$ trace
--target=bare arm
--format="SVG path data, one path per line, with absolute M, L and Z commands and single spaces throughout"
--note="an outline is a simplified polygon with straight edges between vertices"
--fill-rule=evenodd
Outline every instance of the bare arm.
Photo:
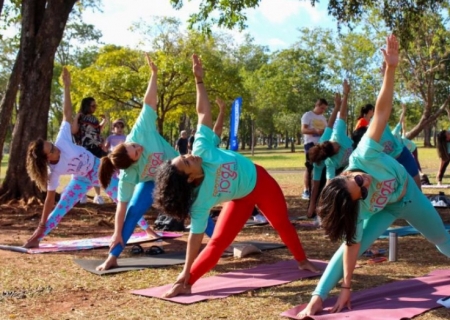
M 198 116 L 198 123 L 212 128 L 212 122 L 211 107 L 209 102 L 207 93 L 203 82 L 203 78 L 204 74 L 201 61 L 195 53 L 192 57 L 193 63 L 193 72 L 195 77 L 197 94 L 196 107 L 197 112 Z
M 341 99 L 341 95 L 338 93 L 335 94 L 334 103 L 334 108 L 331 114 L 327 125 L 329 128 L 333 128 L 337 115 L 341 107 L 342 103 Z
M 52 191 L 47 191 L 47 192 L 43 208 L 43 210 L 41 218 L 40 223 L 45 225 L 47 221 L 49 215 L 53 209 L 54 207 L 55 201 L 55 197 L 56 191 L 54 190 Z
M 347 80 L 344 80 L 343 85 L 343 97 L 340 110 L 340 119 L 341 119 L 345 121 L 347 120 L 348 107 L 347 109 L 348 103 L 348 96 L 351 88 L 350 87 Z
M 80 113 L 78 113 L 75 117 L 71 123 L 71 133 L 74 134 L 78 133 L 79 129 L 79 119 L 82 114 Z
M 405 118 L 406 112 L 406 105 L 404 104 L 402 104 L 402 111 L 399 122 L 401 123 L 402 132 L 402 136 L 404 136 L 406 133 L 406 116 Z
M 219 107 L 219 113 L 214 126 L 213 130 L 216 135 L 220 138 L 222 134 L 223 128 L 223 122 L 225 110 L 226 107 L 224 102 L 221 99 L 217 98 L 216 101 Z
M 115 228 L 114 233 L 119 234 L 121 235 L 125 218 L 126 209 L 127 209 L 128 202 L 125 202 L 119 201 L 116 208 L 115 219 Z
M 68 121 L 69 123 L 72 119 L 72 106 L 70 93 L 71 79 L 70 74 L 66 67 L 63 68 L 62 78 L 64 86 L 64 93 L 63 114 L 63 121 Z
M 323 134 L 323 130 L 319 130 L 314 128 L 308 128 L 310 127 L 306 124 L 303 124 L 301 130 L 302 134 L 316 134 L 321 135 Z
M 373 119 L 367 131 L 367 135 L 372 139 L 379 142 L 383 132 L 386 126 L 392 110 L 393 96 L 394 90 L 395 72 L 398 62 L 398 44 L 396 36 L 392 35 L 387 38 L 387 48 L 382 50 L 386 64 L 386 67 L 383 84 L 377 99 Z
M 190 272 L 191 267 L 198 255 L 200 251 L 201 246 L 204 234 L 205 233 L 197 234 L 190 233 L 188 239 L 187 250 L 186 255 L 186 259 L 183 271 L 187 274 L 191 273 Z
M 157 109 L 157 69 L 156 65 L 152 62 L 148 54 L 145 54 L 147 63 L 149 66 L 151 70 L 151 75 L 146 92 L 144 98 L 144 103 L 150 106 L 156 111 Z

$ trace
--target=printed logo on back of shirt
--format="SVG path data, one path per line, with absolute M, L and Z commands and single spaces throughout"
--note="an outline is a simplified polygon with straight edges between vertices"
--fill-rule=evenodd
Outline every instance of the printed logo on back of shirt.
M 376 190 L 372 196 L 370 200 L 370 208 L 376 211 L 379 209 L 383 209 L 388 202 L 389 198 L 390 195 L 394 192 L 396 187 L 397 187 L 396 179 L 394 177 L 393 179 L 387 180 L 377 183 L 376 188 L 375 186 Z
M 150 177 L 154 177 L 156 174 L 156 169 L 161 165 L 164 160 L 163 159 L 163 153 L 161 152 L 159 153 L 153 153 L 148 156 L 148 160 L 146 165 L 142 173 L 141 178 L 142 179 L 144 179 Z
M 342 166 L 348 164 L 351 153 L 352 155 L 353 149 L 354 148 L 350 147 L 348 148 L 344 151 L 344 152 L 340 165 Z
M 386 141 L 385 143 L 384 141 L 383 148 L 383 152 L 387 154 L 389 154 L 393 152 L 394 148 L 393 142 L 391 141 Z
M 235 180 L 238 176 L 236 168 L 236 162 L 223 163 L 216 171 L 215 184 L 214 189 L 213 196 L 217 196 L 221 193 L 230 193 L 230 188 L 233 180 Z
M 77 157 L 73 158 L 68 162 L 68 166 L 67 173 L 74 174 L 83 174 L 87 173 L 87 169 L 86 167 L 88 164 L 88 156 L 85 154 L 81 154 Z

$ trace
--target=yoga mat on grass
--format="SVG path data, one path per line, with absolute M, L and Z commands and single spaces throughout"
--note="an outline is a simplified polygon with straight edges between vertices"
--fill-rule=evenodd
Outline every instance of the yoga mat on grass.
M 426 276 L 402 281 L 397 281 L 378 287 L 352 293 L 352 298 L 351 302 L 352 310 L 345 309 L 339 313 L 332 314 L 327 311 L 333 307 L 338 297 L 324 301 L 324 311 L 319 315 L 312 316 L 308 319 L 321 320 L 333 320 L 337 319 L 356 320 L 393 320 L 408 319 L 434 308 L 441 307 L 437 300 L 446 296 L 450 291 L 450 270 L 435 270 Z M 298 319 L 296 315 L 305 308 L 307 304 L 303 304 L 282 313 L 281 315 L 293 319 Z
M 53 243 L 41 243 L 39 248 L 33 248 L 29 249 L 18 246 L 0 245 L 0 249 L 24 253 L 35 254 L 42 253 L 55 252 L 68 251 L 85 250 L 104 247 L 108 247 L 110 242 L 111 236 L 107 236 L 105 237 L 94 238 L 88 239 L 66 240 Z M 132 235 L 127 243 L 128 244 L 132 244 L 155 241 L 160 239 L 149 239 L 144 231 Z M 167 238 L 177 238 L 182 236 L 183 234 L 161 231 L 163 232 L 157 232 L 161 237 L 162 239 Z
M 424 188 L 427 189 L 446 189 L 450 188 L 450 185 L 439 185 L 441 186 L 435 185 L 421 185 L 421 188 L 424 189 Z
M 399 236 L 416 235 L 421 233 L 418 230 L 411 226 L 403 226 L 405 227 L 388 228 L 383 234 L 379 236 L 379 239 L 384 239 L 389 238 L 389 234 L 390 232 L 394 232 Z M 446 230 L 450 230 L 450 225 L 444 225 L 446 229 Z
M 74 262 L 87 271 L 99 275 L 111 274 L 135 270 L 141 270 L 147 268 L 152 268 L 165 267 L 175 265 L 184 264 L 185 260 L 185 252 L 178 252 L 174 253 L 169 253 L 153 256 L 130 258 L 126 258 L 118 259 L 119 267 L 104 271 L 98 271 L 94 269 L 105 261 L 103 260 L 74 259 Z M 284 243 L 275 243 L 260 241 L 245 241 L 241 242 L 236 242 L 236 244 L 251 244 L 263 251 L 277 249 L 285 247 Z M 223 257 L 231 256 L 234 253 L 224 252 Z
M 249 269 L 231 272 L 216 276 L 205 278 L 200 278 L 192 288 L 192 294 L 188 295 L 182 295 L 171 298 L 162 298 L 162 295 L 172 287 L 172 284 L 158 287 L 131 291 L 132 294 L 163 299 L 169 301 L 184 304 L 190 304 L 206 300 L 224 298 L 231 295 L 257 289 L 279 285 L 302 279 L 321 276 L 320 274 L 298 269 L 298 263 L 293 259 L 288 261 L 283 261 L 273 264 L 265 264 Z M 326 266 L 326 262 L 315 260 L 311 261 L 324 271 Z
M 175 265 L 184 264 L 185 260 L 185 252 L 176 252 L 174 253 L 170 253 L 144 257 L 118 259 L 119 267 L 103 271 L 97 271 L 95 268 L 104 262 L 104 260 L 94 260 L 78 259 L 74 259 L 74 262 L 87 271 L 98 275 L 102 275 L 111 274 L 129 271 L 140 270 L 147 268 L 152 268 L 165 267 Z

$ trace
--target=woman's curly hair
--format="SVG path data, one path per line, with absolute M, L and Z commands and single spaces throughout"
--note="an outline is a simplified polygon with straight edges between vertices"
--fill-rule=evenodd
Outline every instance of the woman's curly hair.
M 48 179 L 48 166 L 47 156 L 44 152 L 44 140 L 40 138 L 30 143 L 27 150 L 26 159 L 26 169 L 29 176 L 31 180 L 35 182 L 37 186 L 41 191 L 45 191 L 47 187 Z
M 322 219 L 322 226 L 332 242 L 336 242 L 344 239 L 347 245 L 355 244 L 356 226 L 358 217 L 359 207 L 358 200 L 352 200 L 351 194 L 348 190 L 345 176 L 339 176 L 330 180 L 330 181 L 321 192 L 317 209 L 318 214 Z
M 310 161 L 317 164 L 336 154 L 332 142 L 328 141 L 323 142 L 312 147 L 308 150 L 308 156 Z
M 161 210 L 168 215 L 183 220 L 188 217 L 194 198 L 194 191 L 195 185 L 188 182 L 188 176 L 182 172 L 178 171 L 171 161 L 170 159 L 159 166 L 156 172 L 155 181 L 155 188 L 153 193 L 154 205 L 157 209 Z

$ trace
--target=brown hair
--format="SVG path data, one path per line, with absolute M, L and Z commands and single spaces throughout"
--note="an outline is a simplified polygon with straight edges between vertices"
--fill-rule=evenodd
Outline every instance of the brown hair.
M 347 178 L 343 176 L 339 176 L 330 180 L 330 181 L 324 188 L 321 193 L 317 209 L 318 214 L 322 219 L 322 223 L 321 225 L 332 242 L 340 241 L 343 239 L 348 246 L 355 243 L 355 237 L 357 229 L 357 225 L 359 206 L 358 200 L 353 200 L 347 186 L 346 182 Z
M 47 187 L 48 179 L 48 163 L 47 156 L 44 152 L 44 140 L 40 138 L 29 143 L 26 158 L 26 169 L 29 176 L 31 180 L 35 182 L 37 186 L 41 191 L 45 191 Z
M 113 173 L 118 169 L 126 169 L 130 167 L 134 162 L 129 156 L 125 144 L 121 143 L 121 144 L 117 145 L 109 155 L 101 158 L 99 169 L 99 179 L 102 187 L 106 189 L 110 183 Z
M 319 144 L 312 147 L 308 150 L 308 154 L 309 160 L 313 163 L 320 163 L 329 157 L 330 157 L 336 154 L 334 150 L 333 144 L 329 141 L 325 141 L 325 142 Z
M 437 146 L 436 144 L 438 154 L 440 159 L 443 161 L 449 161 L 450 159 L 450 155 L 448 154 L 447 145 L 447 131 L 445 130 L 441 130 L 437 135 Z

